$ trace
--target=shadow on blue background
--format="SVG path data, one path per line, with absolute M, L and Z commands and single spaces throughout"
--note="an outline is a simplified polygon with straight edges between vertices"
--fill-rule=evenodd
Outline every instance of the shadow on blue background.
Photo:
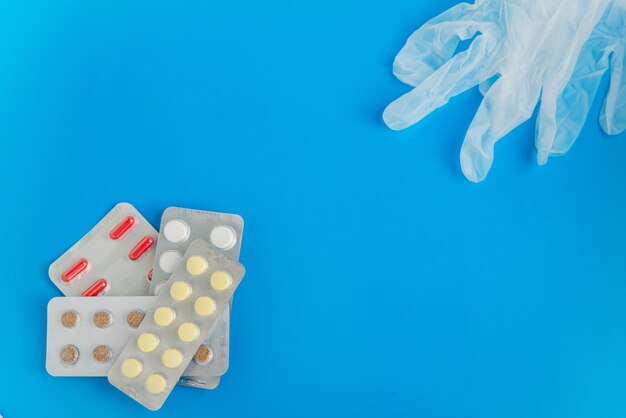
M 484 184 L 469 184 L 460 173 L 457 151 L 480 100 L 477 90 L 466 93 L 409 130 L 392 133 L 380 120 L 385 105 L 408 89 L 390 74 L 393 57 L 412 30 L 456 2 L 399 1 L 331 2 L 136 2 L 4 1 L 0 6 L 0 175 L 3 246 L 0 364 L 0 412 L 7 418 L 26 416 L 154 416 L 100 378 L 54 378 L 45 373 L 45 310 L 48 300 L 60 294 L 47 277 L 47 266 L 100 219 L 118 201 L 130 201 L 157 227 L 161 212 L 169 205 L 238 213 L 246 220 L 241 260 L 249 271 L 237 294 L 232 315 L 231 367 L 216 391 L 177 388 L 157 416 L 317 416 L 524 417 L 623 417 L 626 412 L 626 188 L 626 138 L 602 136 L 597 123 L 598 102 L 580 138 L 568 155 L 539 168 L 534 161 L 534 124 L 525 124 L 498 144 L 493 170 Z

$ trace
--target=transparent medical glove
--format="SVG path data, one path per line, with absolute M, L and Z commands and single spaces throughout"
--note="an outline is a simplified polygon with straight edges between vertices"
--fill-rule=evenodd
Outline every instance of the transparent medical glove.
M 626 62 L 625 56 L 626 42 L 626 0 L 616 0 L 610 4 L 603 17 L 595 28 L 582 50 L 570 81 L 560 93 L 552 90 L 543 93 L 541 108 L 537 123 L 537 135 L 536 144 L 539 164 L 545 164 L 550 156 L 564 154 L 570 149 L 578 136 L 585 122 L 603 76 L 610 69 L 611 73 L 610 84 L 600 115 L 600 125 L 607 134 L 613 135 L 623 132 L 626 128 L 626 76 L 624 69 Z
M 464 174 L 471 181 L 478 182 L 484 179 L 492 165 L 495 143 L 513 129 L 530 118 L 542 94 L 542 88 L 555 89 L 557 98 L 568 84 L 582 48 L 609 5 L 609 0 L 478 0 L 473 4 L 459 4 L 430 21 L 413 33 L 394 61 L 394 75 L 415 88 L 389 105 L 382 116 L 389 127 L 397 130 L 406 128 L 416 123 L 435 109 L 446 104 L 450 98 L 482 83 L 485 96 L 468 130 L 461 152 L 461 166 Z M 473 39 L 467 50 L 456 53 L 460 41 Z

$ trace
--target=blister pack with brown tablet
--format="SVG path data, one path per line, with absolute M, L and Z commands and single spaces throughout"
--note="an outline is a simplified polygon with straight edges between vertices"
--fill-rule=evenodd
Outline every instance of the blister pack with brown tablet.
M 138 328 L 144 317 L 147 310 L 154 304 L 156 296 L 125 296 L 96 298 L 76 297 L 55 297 L 48 303 L 46 366 L 48 373 L 54 376 L 106 376 L 112 363 L 119 354 L 133 331 Z M 179 384 L 204 388 L 216 388 L 219 378 L 227 369 L 228 316 L 230 310 L 226 310 L 220 317 L 206 338 L 201 344 L 184 372 Z

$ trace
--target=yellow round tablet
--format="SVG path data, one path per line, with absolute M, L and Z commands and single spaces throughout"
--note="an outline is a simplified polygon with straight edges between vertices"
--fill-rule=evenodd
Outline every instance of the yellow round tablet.
M 189 322 L 185 322 L 180 325 L 178 329 L 178 336 L 181 341 L 185 342 L 189 342 L 193 341 L 198 338 L 199 333 L 199 329 L 196 324 Z
M 182 281 L 176 281 L 171 285 L 170 290 L 170 294 L 173 299 L 177 301 L 182 301 L 188 298 L 191 293 L 191 287 L 186 283 Z
M 222 271 L 216 271 L 211 275 L 210 282 L 212 287 L 217 290 L 225 290 L 230 287 L 232 283 L 232 279 L 230 275 L 226 272 Z
M 166 380 L 162 375 L 158 374 L 151 374 L 146 380 L 145 387 L 148 392 L 152 394 L 157 394 L 162 393 L 165 389 L 167 384 Z
M 156 324 L 160 326 L 167 326 L 171 324 L 175 319 L 176 315 L 174 311 L 170 308 L 166 307 L 158 307 L 154 313 L 153 318 Z
M 162 357 L 162 362 L 166 367 L 171 368 L 175 368 L 181 365 L 183 360 L 183 355 L 181 351 L 177 349 L 168 349 L 163 352 Z
M 194 309 L 196 313 L 201 316 L 206 316 L 210 315 L 214 313 L 216 309 L 216 303 L 212 298 L 205 296 L 197 298 L 194 304 Z
M 159 341 L 158 337 L 154 334 L 150 333 L 142 333 L 137 340 L 137 347 L 143 352 L 151 352 L 155 350 L 159 345 Z
M 186 268 L 189 273 L 195 276 L 203 274 L 208 268 L 208 261 L 204 258 L 200 256 L 195 255 L 190 257 L 189 257 L 186 264 Z
M 142 368 L 142 363 L 138 360 L 133 358 L 129 358 L 124 360 L 121 365 L 121 371 L 122 375 L 128 378 L 134 378 L 138 376 L 142 372 L 143 366 Z

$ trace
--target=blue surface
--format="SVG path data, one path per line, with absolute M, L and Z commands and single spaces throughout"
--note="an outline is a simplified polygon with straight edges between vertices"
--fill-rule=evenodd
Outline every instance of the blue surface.
M 357 417 L 624 417 L 626 403 L 626 137 L 602 136 L 597 123 L 598 102 L 582 136 L 568 155 L 539 168 L 534 162 L 533 123 L 526 123 L 497 145 L 494 168 L 486 182 L 475 186 L 462 178 L 457 157 L 461 141 L 480 99 L 477 91 L 468 92 L 406 132 L 391 132 L 380 119 L 385 105 L 408 89 L 391 75 L 392 58 L 412 31 L 456 1 L 394 1 L 237 2 L 89 1 L 13 1 L 0 3 L 0 171 L 3 265 L 0 287 L 0 412 L 7 418 L 27 416 L 64 417 L 182 416 Z M 99 378 L 54 378 L 45 372 L 45 311 L 48 300 L 60 294 L 47 278 L 47 266 L 90 228 L 118 201 L 132 202 L 155 226 L 167 205 L 240 213 L 247 221 L 241 259 L 249 271 L 236 296 L 232 319 L 231 367 L 215 392 L 177 387 L 160 412 L 153 415 Z

